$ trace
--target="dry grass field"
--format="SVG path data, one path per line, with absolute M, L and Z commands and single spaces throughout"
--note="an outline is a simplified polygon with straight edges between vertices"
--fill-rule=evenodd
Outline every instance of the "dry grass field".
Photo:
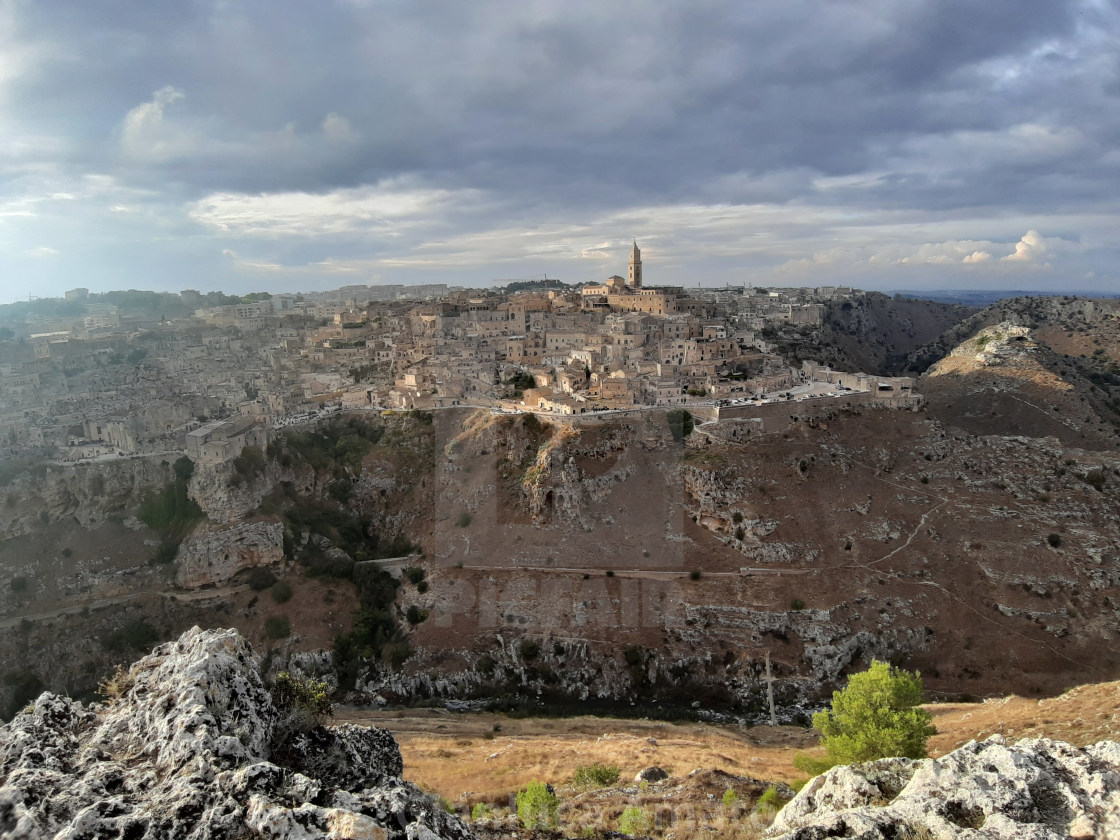
M 814 731 L 791 727 L 754 727 L 746 730 L 731 726 L 593 717 L 515 719 L 495 714 L 466 714 L 435 710 L 416 710 L 381 712 L 339 712 L 336 721 L 378 725 L 391 731 L 401 747 L 405 763 L 405 777 L 453 802 L 507 804 L 511 793 L 533 780 L 546 781 L 560 787 L 568 783 L 578 766 L 596 763 L 619 766 L 622 782 L 629 782 L 643 767 L 658 766 L 679 778 L 697 769 L 709 769 L 762 780 L 793 781 L 801 775 L 792 765 L 793 753 L 816 744 Z
M 376 711 L 338 709 L 336 721 L 381 726 L 391 731 L 401 746 L 407 778 L 446 799 L 456 811 L 465 814 L 481 802 L 502 818 L 515 792 L 533 780 L 553 783 L 561 799 L 560 824 L 569 835 L 615 829 L 624 808 L 637 807 L 648 817 L 650 834 L 685 838 L 717 835 L 745 840 L 759 836 L 771 818 L 754 807 L 766 788 L 775 783 L 780 793 L 790 795 L 785 785 L 805 778 L 792 764 L 797 751 L 819 751 L 814 731 L 796 728 L 759 726 L 745 729 L 731 726 L 593 717 L 519 719 L 490 713 L 459 713 L 431 709 Z M 939 756 L 973 739 L 1000 733 L 1009 739 L 1049 737 L 1082 745 L 1106 739 L 1120 739 L 1120 682 L 1080 686 L 1056 698 L 1033 700 L 1015 696 L 971 704 L 935 704 L 928 706 L 939 733 L 930 740 L 930 755 Z M 594 764 L 617 766 L 621 774 L 616 785 L 600 790 L 581 789 L 571 784 L 576 768 Z M 655 785 L 639 785 L 633 779 L 641 769 L 652 766 L 664 768 L 671 778 Z M 497 824 L 510 828 L 509 817 Z

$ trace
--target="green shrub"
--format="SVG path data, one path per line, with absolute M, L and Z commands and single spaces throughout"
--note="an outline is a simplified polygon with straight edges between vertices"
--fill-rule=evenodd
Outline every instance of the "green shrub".
M 547 427 L 539 419 L 534 413 L 529 412 L 523 415 L 522 423 L 527 431 L 534 435 L 539 435 L 546 431 Z
M 644 657 L 644 652 L 642 647 L 630 645 L 623 649 L 623 657 L 629 667 L 636 667 L 641 665 Z
M 492 813 L 492 809 L 485 803 L 479 802 L 474 805 L 471 812 L 471 819 L 475 821 L 491 818 Z
M 402 666 L 407 659 L 411 657 L 413 652 L 410 646 L 405 642 L 393 642 L 384 645 L 382 648 L 382 660 L 391 667 L 398 668 Z
M 285 616 L 268 616 L 265 620 L 265 633 L 267 638 L 272 639 L 279 639 L 288 637 L 291 632 L 289 619 Z
M 794 598 L 791 602 L 791 610 L 798 611 L 805 609 L 806 605 L 805 601 L 799 598 Z
M 674 441 L 679 442 L 691 434 L 694 427 L 693 417 L 690 412 L 682 409 L 675 409 L 667 412 L 666 417 L 668 423 L 669 429 Z
M 264 452 L 256 445 L 246 445 L 242 450 L 240 454 L 233 459 L 232 465 L 236 475 L 247 480 L 251 480 L 256 476 L 265 472 L 266 462 Z
M 644 810 L 636 806 L 630 806 L 624 809 L 619 819 L 618 829 L 621 833 L 629 835 L 647 835 L 650 830 L 650 819 Z
M 495 659 L 489 653 L 483 653 L 476 662 L 475 666 L 478 671 L 487 676 L 492 675 L 497 664 Z
M 829 758 L 838 764 L 856 763 L 897 756 L 917 759 L 927 757 L 926 743 L 930 735 L 935 734 L 931 714 L 918 706 L 922 701 L 922 684 L 920 675 L 897 669 L 885 662 L 874 659 L 867 671 L 852 675 L 844 689 L 833 693 L 832 708 L 813 715 L 813 726 L 820 731 Z
M 421 594 L 426 594 L 429 590 L 429 583 L 425 580 L 423 580 L 416 584 L 417 592 Z
M 406 618 L 409 624 L 415 626 L 424 621 L 428 616 L 428 612 L 414 604 L 409 606 L 406 612 Z
M 595 764 L 578 766 L 572 780 L 573 785 L 580 787 L 606 787 L 617 783 L 622 772 L 618 766 L 595 763 Z
M 274 704 L 279 711 L 285 711 L 294 708 L 301 708 L 316 718 L 323 719 L 333 716 L 333 707 L 329 698 L 329 687 L 326 683 L 309 678 L 294 677 L 287 671 L 278 674 L 271 685 L 270 690 Z
M 161 536 L 165 542 L 173 542 L 177 545 L 192 530 L 196 523 L 206 518 L 205 514 L 196 502 L 188 497 L 188 482 L 194 471 L 194 463 L 184 455 L 173 464 L 174 480 L 159 491 L 148 495 L 141 504 L 138 518 Z
M 738 524 L 742 522 L 744 518 L 742 512 L 736 511 L 732 517 L 734 523 Z
M 529 640 L 522 640 L 519 646 L 519 652 L 522 658 L 526 661 L 533 661 L 537 659 L 540 653 L 540 646 L 537 642 Z
M 28 592 L 30 588 L 30 581 L 26 576 L 18 575 L 11 578 L 10 583 L 10 589 L 13 594 L 24 594 Z
M 1059 547 L 1062 543 L 1062 537 L 1057 533 L 1050 533 L 1047 537 L 1047 542 L 1051 547 L 1055 548 Z
M 248 584 L 251 590 L 258 592 L 273 586 L 278 580 L 275 574 L 269 569 L 262 567 L 255 567 L 250 572 L 248 578 Z
M 471 514 L 468 512 L 464 512 L 458 516 L 456 520 L 456 524 L 458 527 L 465 528 L 471 524 Z
M 333 716 L 333 708 L 329 696 L 329 687 L 326 683 L 309 678 L 294 677 L 287 671 L 278 673 L 269 689 L 278 714 L 273 736 L 274 746 L 280 746 L 296 734 L 309 731 L 323 724 L 326 719 Z
M 739 796 L 733 789 L 729 788 L 725 790 L 722 796 L 722 803 L 724 807 L 729 809 L 734 808 L 739 801 Z
M 702 576 L 702 572 L 697 569 L 693 569 L 689 574 L 690 579 L 694 581 L 700 580 Z
M 413 584 L 418 584 L 425 579 L 426 573 L 424 569 L 420 567 L 407 567 L 404 573 L 408 581 Z
M 327 488 L 329 496 L 342 505 L 346 505 L 350 500 L 353 494 L 353 485 L 351 481 L 347 479 L 338 479 L 330 483 Z
M 269 594 L 276 603 L 285 603 L 290 600 L 293 594 L 293 590 L 289 583 L 281 580 L 276 582 L 269 590 Z
M 149 562 L 153 565 L 164 565 L 172 563 L 178 556 L 180 545 L 178 541 L 170 540 L 160 541 Z
M 559 801 L 551 787 L 541 782 L 530 782 L 525 789 L 519 790 L 516 796 L 516 805 L 519 820 L 526 829 L 555 827 Z
M 760 811 L 771 811 L 775 812 L 781 809 L 785 804 L 782 800 L 776 788 L 770 785 L 759 798 L 757 802 L 757 809 Z

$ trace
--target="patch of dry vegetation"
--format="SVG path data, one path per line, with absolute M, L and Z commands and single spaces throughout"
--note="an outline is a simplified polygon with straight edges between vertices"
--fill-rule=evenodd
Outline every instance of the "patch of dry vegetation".
M 486 816 L 474 824 L 482 838 L 521 834 L 512 805 L 515 792 L 533 780 L 553 783 L 560 798 L 559 829 L 565 836 L 591 836 L 618 829 L 624 813 L 640 814 L 652 836 L 688 840 L 713 837 L 752 840 L 763 837 L 774 815 L 773 801 L 779 806 L 793 793 L 786 785 L 805 779 L 792 763 L 797 752 L 821 753 L 815 731 L 790 727 L 739 727 L 590 717 L 512 719 L 498 714 L 460 714 L 437 710 L 375 712 L 338 710 L 337 721 L 387 727 L 400 744 L 405 766 L 405 777 L 449 800 L 459 814 Z M 1120 682 L 1081 686 L 1054 698 L 1035 700 L 1014 696 L 981 703 L 927 704 L 939 733 L 929 740 L 930 756 L 938 757 L 973 739 L 1000 733 L 1009 739 L 1049 737 L 1080 745 L 1120 738 Z M 620 768 L 620 784 L 589 789 L 574 782 L 575 769 L 591 762 Z M 658 765 L 671 775 L 664 781 L 646 784 L 632 781 L 639 770 Z
M 973 739 L 980 739 L 999 734 L 1011 740 L 1030 738 L 1050 738 L 1067 742 L 1077 746 L 1085 746 L 1103 740 L 1120 740 L 1120 681 L 1079 686 L 1057 697 L 1038 700 L 1013 695 L 980 703 L 934 704 L 926 706 L 933 716 L 938 733 L 929 740 L 929 755 L 936 757 L 951 751 Z
M 395 712 L 338 712 L 338 721 L 380 726 L 390 730 L 400 745 L 405 762 L 404 777 L 459 804 L 480 802 L 507 807 L 511 793 L 535 779 L 565 786 L 579 766 L 593 762 L 620 767 L 623 784 L 649 765 L 661 767 L 677 778 L 701 768 L 760 779 L 790 782 L 802 776 L 792 763 L 793 753 L 816 744 L 815 732 L 795 727 L 739 727 L 591 717 L 559 719 L 512 719 L 498 714 L 457 714 L 435 710 L 410 710 Z

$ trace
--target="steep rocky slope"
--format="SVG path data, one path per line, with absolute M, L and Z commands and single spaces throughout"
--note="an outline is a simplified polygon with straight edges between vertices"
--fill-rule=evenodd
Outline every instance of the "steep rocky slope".
M 1120 301 L 1111 299 L 1095 300 L 1070 296 L 1060 297 L 1029 297 L 1007 298 L 968 316 L 913 351 L 906 366 L 910 372 L 921 373 L 983 328 L 1004 322 L 1033 329 L 1054 328 L 1069 332 L 1089 334 L 1108 325 L 1110 321 L 1115 321 L 1120 308 Z
M 911 298 L 893 297 L 877 292 L 859 292 L 845 299 L 828 302 L 819 327 L 774 324 L 762 332 L 791 363 L 799 365 L 801 360 L 810 359 L 838 370 L 859 371 L 894 376 L 905 367 L 910 354 L 973 314 L 975 310 L 969 307 Z
M 944 422 L 976 434 L 1022 434 L 1036 437 L 1053 436 L 1070 446 L 1101 450 L 1115 449 L 1120 438 L 1120 313 L 1116 303 L 1058 299 L 1006 301 L 966 322 L 976 332 L 962 336 L 963 324 L 941 341 L 961 339 L 949 353 L 925 372 L 918 387 L 929 399 L 929 412 Z M 940 353 L 942 343 L 932 349 Z
M 383 696 L 421 694 L 639 703 L 693 700 L 761 713 L 765 654 L 770 652 L 779 702 L 793 712 L 872 655 L 921 668 L 931 689 L 949 694 L 1044 693 L 1120 673 L 1114 649 L 1116 612 L 1120 605 L 1119 461 L 1109 454 L 1069 449 L 1053 438 L 983 437 L 955 431 L 919 412 L 782 406 L 758 422 L 701 427 L 687 446 L 676 445 L 655 418 L 550 432 L 542 441 L 511 419 L 496 420 L 456 438 L 436 492 L 446 503 L 422 589 L 405 584 L 399 598 L 422 618 L 409 637 L 416 654 L 398 673 L 371 674 L 365 689 Z
M 121 694 L 106 705 L 86 705 L 47 693 L 0 730 L 0 835 L 11 840 L 39 840 L 45 836 L 142 840 L 213 840 L 263 838 L 354 840 L 466 840 L 470 830 L 412 784 L 402 781 L 400 752 L 389 733 L 373 728 L 301 726 L 285 737 L 301 710 L 276 705 L 263 684 L 250 647 L 235 631 L 194 629 L 143 658 L 115 681 Z
M 820 343 L 826 348 L 834 348 L 838 369 L 862 371 L 894 375 L 902 370 L 909 355 L 917 348 L 925 345 L 973 314 L 974 310 L 968 307 L 910 298 L 893 297 L 873 292 L 857 295 L 849 300 L 830 302 L 822 324 Z

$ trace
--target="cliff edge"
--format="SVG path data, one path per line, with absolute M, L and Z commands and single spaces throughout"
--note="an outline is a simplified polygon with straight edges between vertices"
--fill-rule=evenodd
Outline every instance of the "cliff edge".
M 278 738 L 284 722 L 263 682 L 249 644 L 235 631 L 194 629 L 143 658 L 116 679 L 121 695 L 107 705 L 79 703 L 47 692 L 0 730 L 0 837 L 22 840 L 45 838 L 128 838 L 132 840 L 245 840 L 249 838 L 359 840 L 469 840 L 471 832 L 413 784 L 401 780 L 401 753 L 391 736 L 383 730 L 350 726 L 310 727 L 290 738 Z

